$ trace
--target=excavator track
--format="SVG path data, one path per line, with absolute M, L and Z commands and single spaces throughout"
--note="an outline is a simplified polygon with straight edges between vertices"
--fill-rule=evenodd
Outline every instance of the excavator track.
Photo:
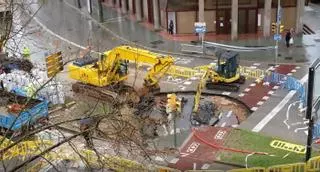
M 240 86 L 234 84 L 218 83 L 207 82 L 206 84 L 206 88 L 210 90 L 210 89 L 215 90 L 227 91 L 231 92 L 235 92 L 239 91 L 240 87 Z
M 129 86 L 123 85 L 120 86 L 116 88 L 108 87 L 97 87 L 86 84 L 84 84 L 79 82 L 72 85 L 72 90 L 76 93 L 78 93 L 86 96 L 95 98 L 103 101 L 114 102 L 114 103 L 119 102 L 123 102 L 131 100 L 133 101 L 137 101 L 136 98 L 136 94 L 133 88 Z
M 227 91 L 234 92 L 238 92 L 240 88 L 241 87 L 237 84 L 244 84 L 246 79 L 244 76 L 240 76 L 239 79 L 232 83 L 221 83 L 223 82 L 217 83 L 213 83 L 209 81 L 206 82 L 206 87 L 207 89 Z

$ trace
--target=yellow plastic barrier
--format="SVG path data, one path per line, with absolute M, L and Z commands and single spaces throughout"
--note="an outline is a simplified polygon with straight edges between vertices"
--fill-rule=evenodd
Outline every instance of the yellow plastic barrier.
M 264 172 L 267 170 L 265 168 L 261 167 L 254 167 L 252 168 L 247 168 L 237 169 L 229 170 L 226 172 Z
M 216 66 L 216 64 L 210 64 L 208 65 L 204 65 L 195 67 L 192 69 L 198 70 L 200 70 L 205 71 L 209 69 L 207 68 L 212 68 Z
M 141 172 L 148 171 L 148 169 L 144 167 L 145 166 L 137 162 L 122 158 L 114 156 L 105 156 L 101 155 L 100 158 L 101 158 L 100 161 L 104 164 L 101 164 L 105 166 L 118 172 L 123 172 L 127 171 L 136 172 Z M 93 165 L 95 164 L 98 165 L 99 161 L 98 162 L 98 158 L 94 152 L 90 150 L 85 150 L 81 151 L 81 153 L 88 162 Z
M 320 156 L 316 157 L 314 157 L 310 159 L 309 160 L 307 163 L 307 168 L 308 172 L 319 172 L 320 170 Z
M 197 76 L 202 76 L 203 72 L 200 72 L 191 68 L 184 67 L 178 66 L 172 66 L 166 73 L 175 77 L 180 77 L 189 78 L 199 75 Z
M 263 79 L 264 77 L 265 76 L 269 74 L 269 72 L 263 70 L 250 68 L 251 67 L 240 66 L 239 71 L 238 71 L 240 74 L 245 76 L 249 78 L 258 79 Z
M 280 165 L 274 166 L 267 168 L 267 172 L 306 172 L 306 164 L 304 163 L 294 163 L 296 164 L 292 164 Z

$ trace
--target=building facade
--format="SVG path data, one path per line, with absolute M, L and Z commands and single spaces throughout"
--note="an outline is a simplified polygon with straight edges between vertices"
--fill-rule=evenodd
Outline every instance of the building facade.
M 208 33 L 223 34 L 230 34 L 233 39 L 237 39 L 238 34 L 255 33 L 262 32 L 267 37 L 271 35 L 271 23 L 276 21 L 278 0 L 182 0 L 113 0 L 113 3 L 121 8 L 124 13 L 130 13 L 136 16 L 137 20 L 139 21 L 143 20 L 153 24 L 155 29 L 163 29 L 167 30 L 169 22 L 172 20 L 174 24 L 174 34 L 194 34 L 194 22 L 205 22 L 206 24 Z M 295 28 L 296 32 L 302 32 L 303 27 L 302 18 L 305 2 L 305 0 L 281 0 L 281 21 L 285 28 L 286 29 Z

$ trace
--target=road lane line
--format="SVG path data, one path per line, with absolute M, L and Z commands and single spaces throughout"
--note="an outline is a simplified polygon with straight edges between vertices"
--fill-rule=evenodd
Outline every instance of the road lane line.
M 296 91 L 292 90 L 294 91 L 290 91 L 287 95 L 274 109 L 259 122 L 252 130 L 254 132 L 259 132 L 264 128 L 266 124 L 270 122 L 272 118 L 274 118 L 283 107 L 289 102 L 291 98 L 295 95 Z M 308 79 L 308 74 L 306 74 L 300 81 L 303 85 Z

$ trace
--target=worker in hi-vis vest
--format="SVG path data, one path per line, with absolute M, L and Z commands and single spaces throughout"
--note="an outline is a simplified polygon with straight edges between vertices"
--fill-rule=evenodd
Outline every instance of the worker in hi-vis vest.
M 24 47 L 22 53 L 23 58 L 28 59 L 30 59 L 30 53 L 31 55 L 30 50 L 28 47 Z

